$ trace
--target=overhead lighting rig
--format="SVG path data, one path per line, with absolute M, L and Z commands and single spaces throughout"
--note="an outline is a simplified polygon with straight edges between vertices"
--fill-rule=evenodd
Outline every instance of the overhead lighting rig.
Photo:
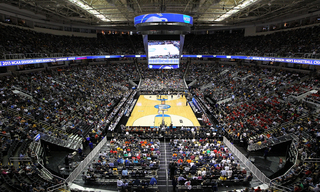
M 225 20 L 227 18 L 228 18 L 234 14 L 240 11 L 257 2 L 261 0 L 244 0 L 243 2 L 229 10 L 213 21 L 217 21 L 217 22 Z M 224 7 L 223 8 L 224 10 Z
M 95 17 L 101 20 L 102 21 L 112 21 L 104 15 L 102 14 L 91 6 L 90 6 L 82 1 L 80 0 L 68 0 L 68 1 L 77 6 L 86 11 Z

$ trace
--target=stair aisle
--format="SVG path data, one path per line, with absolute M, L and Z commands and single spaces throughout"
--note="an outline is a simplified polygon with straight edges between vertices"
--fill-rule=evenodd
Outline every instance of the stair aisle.
M 93 160 L 95 160 L 97 163 L 99 159 L 99 153 L 101 152 L 103 152 L 101 153 L 110 151 L 110 144 L 107 142 L 92 159 Z M 112 180 L 110 178 L 110 180 L 100 176 L 96 179 L 97 184 L 101 184 L 105 185 Z M 84 183 L 83 179 L 82 178 L 80 173 L 76 178 L 73 183 L 80 185 L 83 185 Z M 108 185 L 107 189 L 112 190 L 116 189 L 116 185 Z M 90 165 L 92 168 L 92 163 L 93 161 L 92 161 L 83 169 L 84 173 L 89 167 Z
M 168 175 L 168 165 L 172 159 L 171 158 L 172 156 L 171 147 L 170 147 L 168 142 L 164 141 L 165 142 L 161 142 L 160 147 L 161 154 L 160 163 L 160 168 L 158 172 L 158 183 L 159 191 L 166 191 L 170 192 L 173 191 L 172 187 L 172 183 Z

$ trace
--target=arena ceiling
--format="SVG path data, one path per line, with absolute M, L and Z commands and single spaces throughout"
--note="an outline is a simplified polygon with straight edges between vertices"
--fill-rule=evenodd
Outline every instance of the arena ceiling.
M 67 23 L 79 23 L 96 26 L 101 26 L 128 29 L 134 29 L 133 23 L 134 17 L 142 14 L 163 12 L 170 13 L 178 13 L 190 15 L 194 17 L 194 25 L 195 29 L 206 29 L 214 26 L 243 24 L 248 23 L 258 23 L 305 14 L 314 11 L 318 11 L 320 6 L 320 0 L 0 0 L 4 3 L 12 5 L 20 9 L 25 9 L 33 12 L 37 14 L 45 15 L 45 19 L 49 21 L 57 21 Z

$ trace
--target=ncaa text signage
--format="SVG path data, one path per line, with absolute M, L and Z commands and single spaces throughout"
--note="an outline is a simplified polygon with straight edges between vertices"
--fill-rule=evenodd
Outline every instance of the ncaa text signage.
M 46 63 L 62 61 L 78 60 L 91 59 L 99 59 L 120 58 L 144 58 L 147 56 L 145 55 L 101 55 L 97 56 L 86 56 L 70 57 L 50 58 L 28 59 L 18 60 L 14 60 L 0 61 L 0 67 L 8 66 L 21 65 L 35 64 L 40 63 Z M 181 57 L 186 58 L 212 58 L 233 59 L 253 60 L 260 61 L 280 62 L 287 63 L 301 64 L 316 65 L 320 65 L 320 60 L 316 59 L 307 59 L 285 58 L 268 57 L 246 56 L 224 55 L 181 55 Z

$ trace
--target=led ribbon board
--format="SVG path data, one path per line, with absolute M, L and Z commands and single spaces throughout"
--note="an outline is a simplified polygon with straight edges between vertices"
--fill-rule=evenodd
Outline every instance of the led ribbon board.
M 146 55 L 100 55 L 98 56 L 84 56 L 68 57 L 50 58 L 46 58 L 30 59 L 16 60 L 12 60 L 0 61 L 0 67 L 9 66 L 20 65 L 24 65 L 42 63 L 48 63 L 62 61 L 82 60 L 91 59 L 100 59 L 105 58 L 103 59 L 116 58 L 135 58 L 146 57 Z
M 49 58 L 30 59 L 16 60 L 12 60 L 0 61 L 0 67 L 8 66 L 21 65 L 35 64 L 40 63 L 47 63 L 61 61 L 79 60 L 92 59 L 99 59 L 106 58 L 104 59 L 115 58 L 144 58 L 147 56 L 145 55 L 101 55 L 97 56 L 81 56 L 71 57 Z M 320 65 L 320 60 L 316 59 L 308 59 L 288 58 L 268 57 L 250 56 L 246 56 L 226 55 L 181 55 L 182 58 L 214 58 L 235 59 L 249 60 L 264 61 L 278 62 L 287 63 L 303 64 L 314 65 Z
M 316 59 L 305 59 L 291 58 L 287 58 L 269 57 L 249 56 L 245 56 L 227 55 L 181 55 L 181 57 L 186 58 L 184 57 L 197 58 L 211 58 L 230 59 L 236 59 L 249 60 L 264 61 L 277 62 L 288 63 L 303 64 L 316 65 L 320 65 L 320 60 Z
M 134 18 L 134 24 L 135 26 L 142 23 L 146 23 L 151 22 L 149 23 L 156 22 L 173 22 L 184 23 L 188 24 L 193 25 L 193 19 L 191 16 L 187 15 L 180 14 L 166 13 L 155 13 L 151 14 L 147 14 L 138 16 Z

